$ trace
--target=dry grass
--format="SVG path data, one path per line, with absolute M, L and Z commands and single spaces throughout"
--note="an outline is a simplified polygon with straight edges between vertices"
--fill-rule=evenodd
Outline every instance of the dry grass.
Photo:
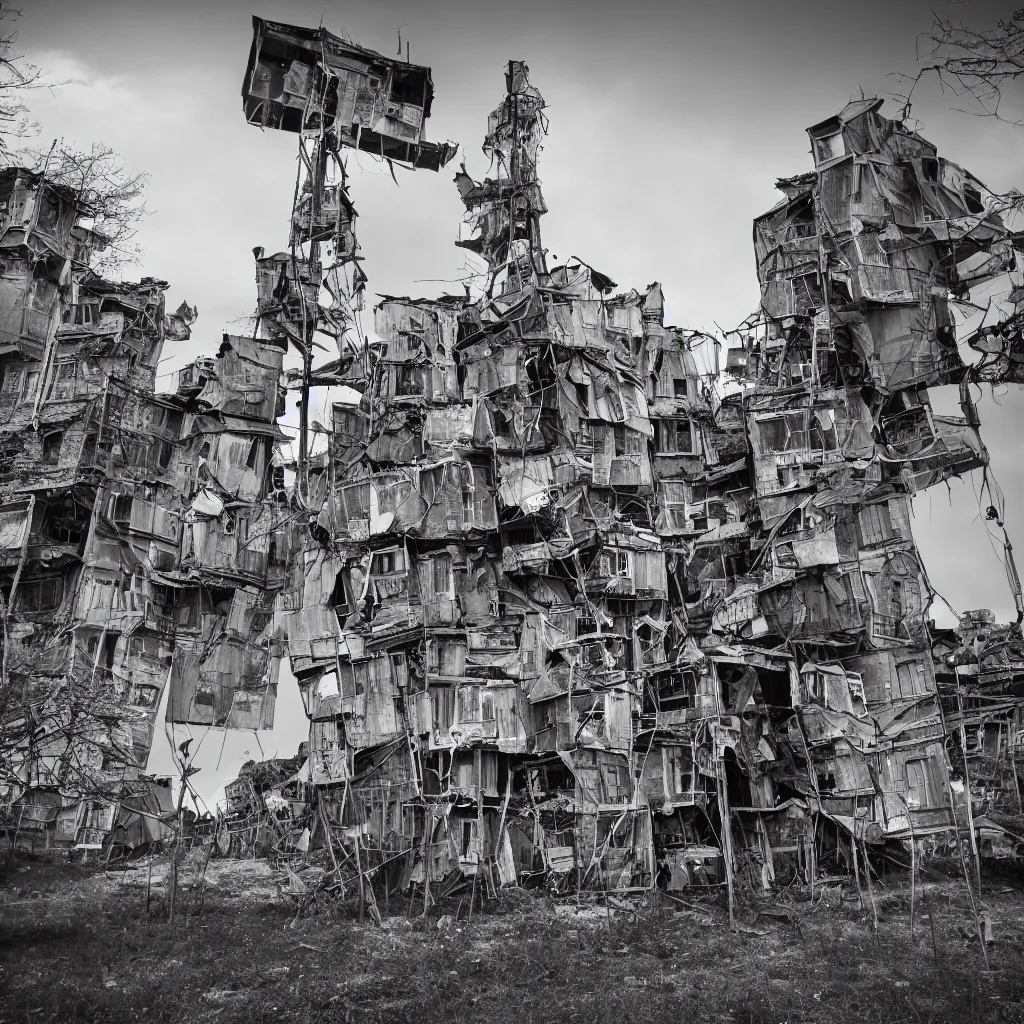
M 382 929 L 327 915 L 296 921 L 292 899 L 280 893 L 263 865 L 214 861 L 201 915 L 196 901 L 182 901 L 189 914 L 172 930 L 162 917 L 163 888 L 156 885 L 147 922 L 145 871 L 122 883 L 99 874 L 21 861 L 0 887 L 0 1022 L 283 1022 L 515 1022 L 708 1021 L 763 1022 L 1006 1022 L 1020 1020 L 1024 995 L 1024 892 L 995 885 L 985 896 L 997 940 L 987 949 L 992 970 L 985 974 L 968 904 L 962 884 L 944 882 L 919 888 L 914 940 L 909 935 L 909 893 L 901 880 L 878 890 L 881 923 L 876 935 L 869 909 L 857 906 L 856 893 L 829 890 L 814 903 L 793 897 L 784 905 L 791 918 L 758 916 L 759 903 L 739 907 L 740 932 L 729 932 L 724 911 L 712 903 L 693 910 L 665 900 L 630 913 L 555 904 L 520 891 L 467 921 L 467 904 L 456 899 L 425 916 L 393 917 Z

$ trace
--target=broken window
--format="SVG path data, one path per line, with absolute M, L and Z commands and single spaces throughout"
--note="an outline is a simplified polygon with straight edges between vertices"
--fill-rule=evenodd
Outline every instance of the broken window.
M 452 585 L 452 560 L 450 555 L 439 555 L 434 557 L 432 566 L 433 588 L 435 594 L 439 596 L 447 596 L 451 593 Z
M 977 215 L 985 213 L 985 207 L 982 201 L 980 190 L 970 185 L 964 185 L 964 197 L 966 206 L 969 213 Z
M 68 400 L 74 397 L 77 372 L 77 364 L 75 360 L 65 360 L 56 362 L 50 390 L 49 397 L 51 401 L 59 401 Z
M 486 693 L 481 693 L 480 700 L 480 720 L 483 722 L 491 722 L 495 720 L 495 713 L 494 698 L 492 694 Z
M 386 575 L 405 571 L 405 564 L 404 551 L 399 549 L 389 551 L 379 552 L 374 555 L 372 575 Z
M 57 608 L 63 599 L 64 583 L 63 577 L 53 577 L 22 582 L 17 593 L 18 610 L 27 613 L 49 611 Z
M 108 517 L 113 524 L 123 530 L 127 530 L 129 527 L 133 502 L 133 496 L 129 494 L 114 493 L 110 496 Z
M 390 659 L 393 679 L 399 688 L 404 688 L 408 686 L 408 662 L 405 652 L 398 652 L 390 654 Z
M 441 484 L 445 470 L 444 465 L 427 470 L 422 470 L 419 477 L 420 491 L 421 495 L 428 506 L 434 503 L 441 488 Z
M 693 430 L 689 420 L 665 420 L 658 423 L 660 439 L 659 451 L 664 453 L 693 454 L 694 450 Z
M 27 401 L 34 398 L 38 387 L 39 371 L 9 367 L 6 371 L 0 392 L 6 397 L 21 401 Z
M 794 301 L 794 312 L 799 310 L 818 309 L 823 305 L 823 299 L 817 272 L 794 278 L 792 282 Z
M 809 440 L 806 428 L 807 416 L 805 411 L 801 410 L 784 414 L 777 417 L 767 418 L 758 422 L 758 431 L 762 453 L 777 453 L 808 448 Z
M 510 440 L 512 435 L 512 430 L 511 419 L 499 410 L 493 409 L 491 412 L 493 424 L 493 431 L 496 438 L 500 438 L 504 440 Z
M 846 154 L 845 142 L 841 131 L 830 135 L 814 140 L 814 150 L 816 162 L 821 164 L 840 157 Z
M 624 550 L 611 549 L 601 554 L 600 570 L 602 575 L 629 578 L 631 574 L 629 552 Z
M 905 798 L 908 808 L 912 810 L 930 807 L 927 766 L 927 759 L 923 758 L 907 760 L 905 767 L 907 786 L 907 790 Z
M 639 454 L 643 451 L 644 439 L 641 433 L 620 425 L 615 425 L 614 432 L 615 456 L 621 456 Z
M 5 368 L 2 387 L 0 391 L 3 395 L 18 398 L 21 391 L 22 369 L 9 366 Z
M 58 462 L 63 442 L 64 435 L 62 431 L 50 431 L 43 436 L 42 447 L 42 463 L 55 466 Z
M 423 376 L 422 367 L 402 365 L 395 368 L 395 396 L 414 396 L 423 394 Z
M 812 450 L 833 451 L 838 448 L 838 435 L 836 427 L 834 411 L 830 408 L 816 409 L 810 419 L 809 440 L 809 446 Z
M 890 593 L 890 613 L 897 622 L 902 620 L 904 613 L 903 588 L 901 581 L 895 581 L 891 584 Z
M 657 705 L 656 709 L 663 712 L 681 710 L 693 707 L 697 686 L 697 680 L 694 673 L 687 671 L 680 671 L 659 675 L 656 688 Z

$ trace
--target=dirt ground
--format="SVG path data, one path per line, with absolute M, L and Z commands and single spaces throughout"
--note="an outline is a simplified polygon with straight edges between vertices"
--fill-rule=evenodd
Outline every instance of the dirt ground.
M 891 876 L 874 888 L 878 927 L 867 896 L 839 883 L 785 893 L 762 901 L 739 900 L 734 931 L 718 899 L 688 893 L 685 903 L 661 895 L 613 907 L 550 900 L 540 893 L 516 890 L 470 915 L 468 896 L 453 896 L 424 915 L 422 904 L 393 899 L 381 926 L 356 921 L 321 902 L 296 916 L 299 883 L 259 862 L 210 861 L 204 884 L 181 893 L 174 927 L 167 923 L 166 863 L 119 872 L 14 859 L 0 882 L 0 1022 L 283 1022 L 512 1022 L 697 1021 L 808 1024 L 815 1022 L 1024 1022 L 1024 886 L 987 881 L 979 908 L 991 927 L 987 970 L 964 882 L 936 877 L 916 884 L 913 935 L 907 876 Z

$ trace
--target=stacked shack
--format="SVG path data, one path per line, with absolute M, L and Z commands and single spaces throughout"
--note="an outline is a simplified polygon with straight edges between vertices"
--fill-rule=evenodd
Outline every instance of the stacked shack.
M 470 876 L 483 891 L 540 878 L 557 888 L 605 891 L 742 883 L 759 888 L 814 877 L 826 860 L 854 867 L 873 845 L 911 841 L 927 851 L 957 849 L 962 833 L 1012 853 L 1024 691 L 1021 629 L 971 612 L 956 631 L 935 631 L 927 618 L 933 595 L 910 529 L 915 494 L 989 463 L 970 387 L 980 379 L 1016 380 L 1017 315 L 971 334 L 982 362 L 968 367 L 959 355 L 955 304 L 1016 266 L 1016 240 L 1002 222 L 1003 201 L 870 99 L 809 129 L 815 170 L 778 183 L 784 199 L 753 224 L 761 304 L 727 353 L 728 380 L 701 370 L 714 339 L 666 324 L 660 284 L 627 291 L 580 259 L 549 267 L 540 232 L 545 207 L 537 167 L 546 107 L 523 62 L 512 61 L 484 140 L 490 177 L 454 176 L 467 216 L 461 246 L 483 263 L 476 295 L 379 298 L 371 336 L 360 328 L 365 293 L 343 150 L 437 171 L 455 152 L 423 138 L 433 93 L 429 69 L 377 55 L 332 35 L 258 20 L 242 95 L 248 121 L 299 135 L 299 170 L 287 252 L 256 250 L 257 328 L 182 370 L 175 395 L 153 394 L 164 339 L 185 339 L 194 311 L 164 312 L 161 281 L 119 286 L 92 275 L 75 199 L 25 171 L 10 172 L 3 254 L 2 500 L 5 735 L 17 737 L 14 768 L 3 778 L 7 824 L 63 844 L 96 845 L 137 802 L 158 706 L 169 723 L 237 729 L 271 728 L 280 667 L 287 659 L 310 721 L 308 746 L 296 760 L 247 769 L 228 789 L 227 850 L 275 849 L 292 857 L 325 846 L 360 879 L 435 896 Z M 288 392 L 298 398 L 300 429 L 294 460 L 285 459 L 279 422 Z M 962 416 L 936 413 L 928 389 L 958 387 Z M 327 425 L 311 420 L 318 395 L 345 386 Z M 314 350 L 326 336 L 339 356 L 315 367 Z M 1024 608 L 1007 538 L 1007 573 L 1019 608 Z
M 73 192 L 28 169 L 12 167 L 0 173 L 0 409 L 0 586 L 3 596 L 3 668 L 0 686 L 0 804 L 4 828 L 30 845 L 98 846 L 115 825 L 124 826 L 118 805 L 168 809 L 170 790 L 139 777 L 150 748 L 156 713 L 171 653 L 161 642 L 159 570 L 177 561 L 180 496 L 173 484 L 175 425 L 164 401 L 154 396 L 155 373 L 166 341 L 187 340 L 194 313 L 186 305 L 172 315 L 164 310 L 166 283 L 148 277 L 135 285 L 104 280 L 89 268 L 90 256 L 105 240 L 83 225 L 91 213 Z M 163 833 L 155 816 L 127 823 L 146 841 Z
M 949 846 L 968 807 L 947 750 L 951 728 L 939 699 L 927 611 L 932 595 L 911 532 L 911 498 L 921 490 L 988 464 L 949 302 L 1014 265 L 1014 250 L 995 195 L 912 131 L 880 114 L 881 101 L 861 101 L 809 130 L 816 170 L 778 183 L 785 199 L 754 223 L 762 306 L 728 354 L 731 386 L 698 371 L 696 333 L 664 325 L 661 286 L 626 292 L 583 262 L 548 268 L 539 230 L 544 206 L 536 166 L 545 106 L 521 62 L 512 62 L 483 146 L 495 174 L 478 183 L 463 168 L 456 177 L 470 229 L 459 243 L 486 262 L 482 298 L 383 298 L 374 310 L 376 335 L 359 362 L 360 404 L 336 404 L 328 463 L 311 469 L 325 484 L 311 510 L 318 527 L 304 542 L 303 601 L 285 632 L 311 723 L 309 779 L 320 790 L 324 827 L 370 866 L 387 865 L 388 885 L 442 886 L 454 876 L 478 875 L 489 888 L 544 874 L 559 885 L 606 890 L 744 881 L 759 887 L 813 874 L 825 856 L 852 866 L 868 844 L 914 839 L 933 849 Z M 933 412 L 928 389 L 959 384 L 962 417 Z M 1003 749 L 1016 743 L 1015 727 L 1003 722 Z

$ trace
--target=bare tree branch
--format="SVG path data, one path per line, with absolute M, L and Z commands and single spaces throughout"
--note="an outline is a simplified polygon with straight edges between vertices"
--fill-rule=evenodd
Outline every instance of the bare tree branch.
M 19 17 L 21 12 L 10 7 L 8 0 L 0 0 L 0 155 L 8 153 L 10 139 L 21 139 L 35 134 L 39 127 L 29 119 L 25 94 L 29 89 L 41 87 L 45 84 L 42 80 L 40 71 L 16 51 L 17 33 L 8 27 L 13 20 Z
M 21 161 L 25 166 L 44 174 L 49 183 L 71 189 L 87 215 L 83 225 L 90 228 L 104 239 L 94 251 L 93 268 L 102 274 L 109 274 L 141 259 L 141 249 L 134 241 L 142 218 L 147 215 L 145 192 L 149 177 L 147 173 L 130 170 L 121 156 L 104 143 L 94 143 L 85 151 L 60 141 L 51 148 L 28 148 L 9 154 L 7 162 Z
M 1013 11 L 1009 20 L 999 20 L 994 28 L 977 30 L 957 21 L 936 16 L 930 31 L 923 38 L 926 44 L 925 63 L 914 76 L 901 76 L 912 83 L 904 98 L 908 105 L 916 84 L 926 78 L 934 75 L 943 90 L 970 100 L 971 108 L 962 112 L 991 117 L 1024 127 L 1024 120 L 1004 116 L 1002 111 L 1007 88 L 1015 85 L 1024 75 L 1024 8 Z

